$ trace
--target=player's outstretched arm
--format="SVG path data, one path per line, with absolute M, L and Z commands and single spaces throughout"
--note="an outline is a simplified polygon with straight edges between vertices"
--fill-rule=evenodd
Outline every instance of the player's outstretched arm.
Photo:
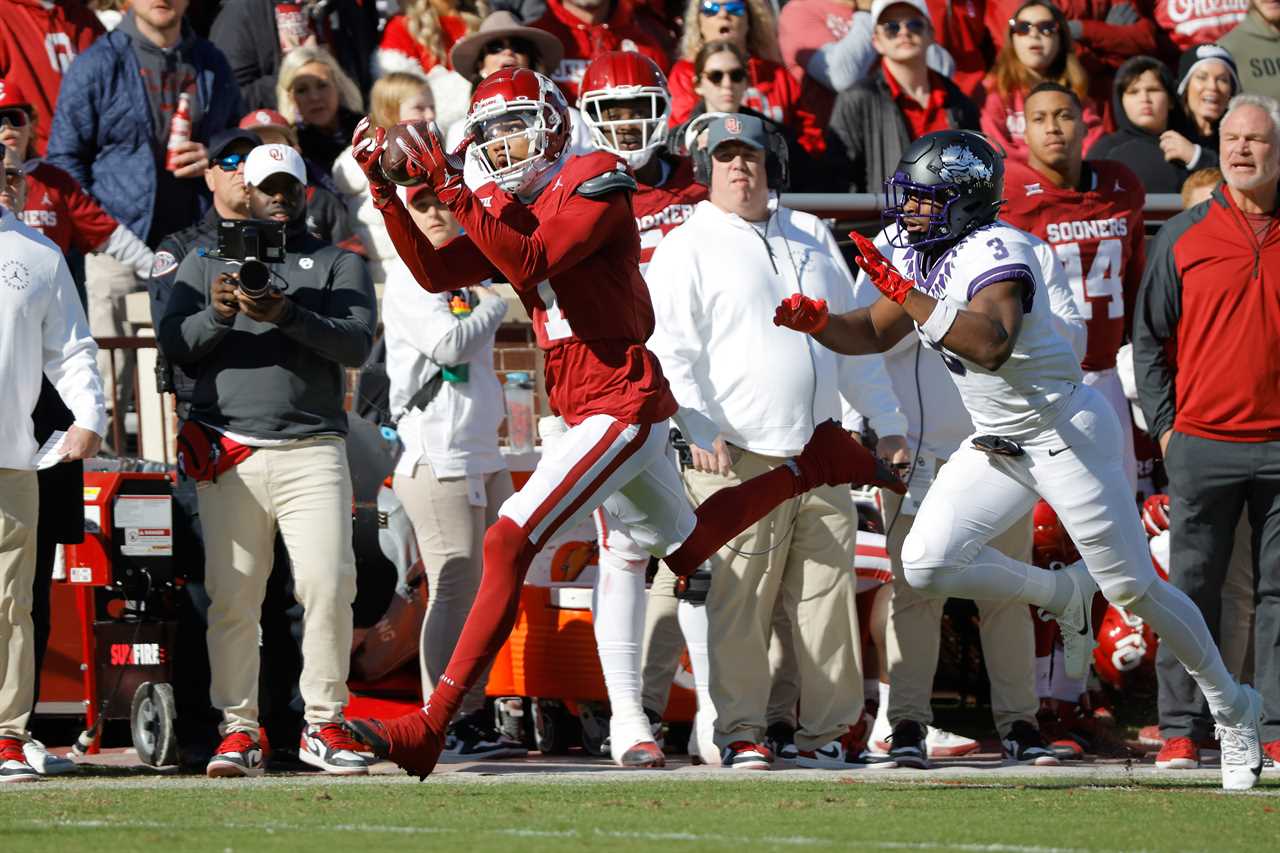
M 466 234 L 460 235 L 437 250 L 413 221 L 404 205 L 397 198 L 381 209 L 387 231 L 398 254 L 423 289 L 433 293 L 447 292 L 478 284 L 493 276 L 494 268 Z
M 1027 283 L 1020 280 L 999 282 L 986 286 L 975 295 L 966 310 L 956 310 L 943 305 L 941 311 L 953 314 L 954 318 L 943 335 L 933 338 L 949 351 L 990 371 L 998 370 L 1009 358 L 1020 334 L 1023 316 L 1023 297 Z M 931 320 L 937 322 L 935 315 L 940 309 L 938 301 L 918 290 L 913 290 L 904 298 L 903 307 L 912 320 L 928 335 Z

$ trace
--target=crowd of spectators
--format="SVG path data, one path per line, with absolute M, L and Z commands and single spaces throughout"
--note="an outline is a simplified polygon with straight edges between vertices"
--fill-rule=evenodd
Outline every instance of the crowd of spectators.
M 372 133 L 407 120 L 436 120 L 451 146 L 460 141 L 474 86 L 503 68 L 530 68 L 548 75 L 576 108 L 590 61 L 611 51 L 638 51 L 666 74 L 663 158 L 631 162 L 642 183 L 661 183 L 688 151 L 705 142 L 706 115 L 737 113 L 767 122 L 785 139 L 793 192 L 878 192 L 911 142 L 934 130 L 980 131 L 1024 172 L 1047 169 L 1042 135 L 1028 129 L 1032 94 L 1058 91 L 1078 106 L 1083 159 L 1123 163 L 1146 194 L 1200 192 L 1222 198 L 1223 118 L 1237 95 L 1280 97 L 1280 0 L 1188 4 L 1177 0 L 530 0 L 204 0 L 0 0 L 0 142 L 27 188 L 15 217 L 48 238 L 69 260 L 95 338 L 130 335 L 124 297 L 152 285 L 153 311 L 164 351 L 174 361 L 181 414 L 201 411 L 285 457 L 273 439 L 302 445 L 316 477 L 343 478 L 341 461 L 323 438 L 342 431 L 334 393 L 338 365 L 359 365 L 376 327 L 367 285 L 386 287 L 386 338 L 395 409 L 441 365 L 473 363 L 465 394 L 448 379 L 441 395 L 456 411 L 439 423 L 420 411 L 401 422 L 407 448 L 395 489 L 416 525 L 449 535 L 419 535 L 434 594 L 423 632 L 426 689 L 443 670 L 478 578 L 480 538 L 511 486 L 496 446 L 501 403 L 491 346 L 507 307 L 481 287 L 438 300 L 414 288 L 350 146 L 358 124 L 368 114 Z M 339 257 L 358 307 L 341 330 L 323 311 L 219 302 L 224 292 L 198 281 L 180 304 L 166 303 L 185 273 L 204 275 L 194 251 L 212 246 L 217 223 L 272 213 L 289 222 L 290 252 Z M 281 360 L 317 358 L 312 380 L 328 394 L 322 402 L 288 397 L 296 376 L 281 376 L 282 404 L 326 413 L 308 429 L 253 427 L 291 414 L 239 406 L 232 386 L 201 399 L 194 389 L 211 341 L 248 322 L 280 324 L 289 340 L 275 342 Z M 347 604 L 350 567 L 337 556 L 316 570 L 344 583 L 320 596 L 311 577 L 297 587 L 318 612 L 304 685 L 311 735 L 340 720 L 349 632 L 332 614 Z M 905 647 L 891 638 L 887 667 L 902 672 L 899 718 L 927 728 L 927 683 L 933 672 L 940 607 L 915 601 L 905 585 L 895 584 Z M 825 707 L 800 684 L 802 748 L 815 748 L 860 719 L 828 689 L 864 665 L 855 630 L 800 649 L 824 687 Z M 264 515 L 228 511 L 205 524 L 261 527 L 250 561 L 253 583 L 225 592 L 208 617 L 223 660 L 241 656 L 275 539 L 266 518 L 291 500 L 286 494 Z M 768 727 L 768 636 L 743 638 L 754 657 L 710 690 L 745 732 Z M 1262 514 L 1263 496 L 1252 493 L 1213 517 L 1214 533 L 1197 544 L 1196 584 L 1213 586 L 1243 510 Z M 248 728 L 257 710 L 250 674 L 214 669 L 214 691 L 231 728 Z M 828 559 L 797 537 L 767 559 L 738 559 L 730 569 L 750 598 L 770 565 Z M 1162 695 L 1175 737 L 1205 740 L 1194 684 L 1175 682 Z M 457 234 L 458 224 L 429 192 L 415 191 L 406 198 L 416 224 L 438 244 Z M 771 524 L 789 530 L 811 512 L 856 520 L 846 493 L 785 506 Z M 1176 297 L 1147 296 L 1143 330 L 1149 349 L 1174 337 Z M 284 533 L 296 552 L 327 548 L 312 535 L 346 513 L 335 504 Z M 997 728 L 1035 724 L 1029 698 L 1012 686 L 999 697 Z M 351 743 L 329 730 L 315 748 L 324 769 L 362 766 Z M 130 406 L 119 364 L 99 355 L 107 413 Z M 993 647 L 1029 632 L 1026 623 L 983 603 Z M 800 609 L 800 619 L 828 623 L 853 610 L 851 590 Z M 1230 455 L 1232 431 L 1201 440 L 1236 468 L 1221 489 L 1249 479 L 1248 464 Z M 698 306 L 680 305 L 695 289 L 672 278 L 658 311 L 697 317 Z M 1153 384 L 1142 400 L 1162 413 L 1151 438 L 1167 443 L 1173 406 Z M 604 147 L 593 136 L 585 102 L 572 112 L 574 150 Z M 1019 656 L 992 670 L 993 681 L 1021 683 L 1031 664 Z M 1246 211 L 1259 246 L 1271 246 L 1270 209 Z M 288 166 L 249 175 L 245 165 L 259 148 Z M 923 429 L 872 407 L 866 418 L 894 422 L 889 439 Z M 694 472 L 690 492 L 702 497 L 724 485 L 720 478 Z M 184 320 L 208 305 L 219 311 L 218 328 L 197 328 Z M 1260 608 L 1259 625 L 1275 647 L 1280 616 Z M 1188 441 L 1179 453 L 1185 492 L 1211 487 L 1186 473 Z M 1274 754 L 1280 753 L 1280 709 L 1268 706 Z M 709 326 L 685 328 L 708 348 L 717 345 Z M 941 465 L 952 446 L 942 436 L 930 458 Z M 771 552 L 779 545 L 763 535 L 743 541 Z M 1258 663 L 1275 680 L 1274 647 Z M 1197 602 L 1216 614 L 1214 595 L 1201 589 Z M 54 387 L 45 381 L 40 405 L 55 405 Z M 1126 329 L 1137 297 L 1126 284 Z M 1030 545 L 1016 536 L 1003 546 L 1021 553 Z M 468 716 L 482 706 L 479 693 L 463 705 Z M 184 500 L 195 514 L 194 486 L 187 482 Z M 479 722 L 474 742 L 494 734 Z

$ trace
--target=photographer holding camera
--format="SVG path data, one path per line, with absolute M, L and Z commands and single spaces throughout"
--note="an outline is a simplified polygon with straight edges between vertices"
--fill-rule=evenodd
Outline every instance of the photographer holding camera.
M 368 765 L 341 726 L 350 651 L 355 580 L 351 515 L 352 489 L 345 453 L 344 368 L 360 366 L 370 351 L 377 310 L 373 289 L 362 259 L 308 235 L 305 225 L 305 170 L 300 154 L 286 146 L 274 144 L 253 148 L 243 166 L 252 219 L 220 223 L 218 253 L 196 252 L 183 259 L 159 331 L 160 345 L 171 360 L 186 367 L 196 381 L 190 411 L 179 434 L 179 465 L 196 481 L 206 549 L 206 584 L 210 599 L 208 642 L 212 677 L 211 702 L 223 712 L 222 743 L 206 768 L 209 776 L 257 776 L 264 770 L 258 741 L 258 620 L 278 528 L 291 559 L 297 599 L 304 609 L 302 692 L 306 723 L 299 749 L 300 760 L 335 774 L 363 774 Z

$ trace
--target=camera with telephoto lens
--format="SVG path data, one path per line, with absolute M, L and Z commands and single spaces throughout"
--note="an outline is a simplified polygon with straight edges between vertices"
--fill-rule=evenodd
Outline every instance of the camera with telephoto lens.
M 251 298 L 261 298 L 269 292 L 273 274 L 267 264 L 285 262 L 286 223 L 266 220 L 226 220 L 219 222 L 217 259 L 230 262 L 239 263 L 238 280 L 239 289 Z

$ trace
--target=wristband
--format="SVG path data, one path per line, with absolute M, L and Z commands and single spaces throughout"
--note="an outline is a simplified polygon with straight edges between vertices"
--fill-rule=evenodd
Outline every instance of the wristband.
M 941 343 L 942 338 L 946 335 L 958 315 L 958 311 L 942 301 L 938 301 L 927 320 L 919 326 L 920 331 L 930 343 Z

